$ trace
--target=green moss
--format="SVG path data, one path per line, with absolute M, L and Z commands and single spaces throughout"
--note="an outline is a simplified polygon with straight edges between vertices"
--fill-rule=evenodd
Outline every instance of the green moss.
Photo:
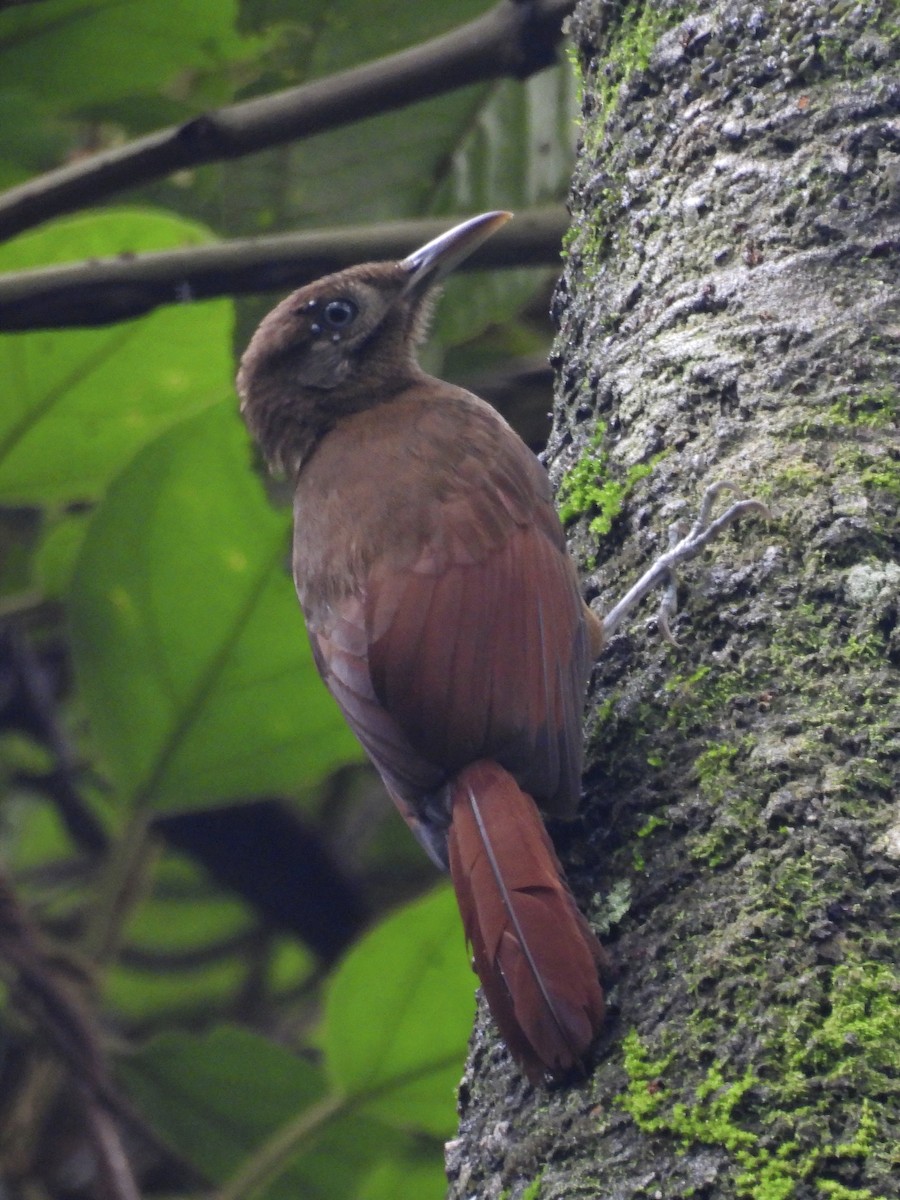
M 696 797 L 706 802 L 707 820 L 693 821 L 687 848 L 692 860 L 715 867 L 734 860 L 765 838 L 773 846 L 790 832 L 788 827 L 767 824 L 762 814 L 769 799 L 789 777 L 804 777 L 822 757 L 822 736 L 841 749 L 828 774 L 829 802 L 833 814 L 856 819 L 878 815 L 891 792 L 890 769 L 884 758 L 897 734 L 888 669 L 888 634 L 874 611 L 867 622 L 864 612 L 849 615 L 836 600 L 792 604 L 783 609 L 758 652 L 750 645 L 736 661 L 684 672 L 674 671 L 664 686 L 667 705 L 662 721 L 683 740 L 708 737 L 711 730 L 724 730 L 715 742 L 705 741 L 695 757 Z M 773 728 L 763 746 L 728 734 L 735 716 L 774 708 L 790 712 L 799 732 L 786 735 Z M 651 745 L 659 744 L 651 732 Z
M 743 757 L 753 744 L 752 738 L 746 737 L 737 743 L 709 744 L 695 761 L 694 768 L 698 781 L 698 792 L 710 805 L 718 806 L 728 799 L 727 812 L 717 816 L 710 830 L 694 837 L 689 847 L 689 854 L 693 860 L 705 862 L 712 867 L 718 866 L 727 859 L 732 848 L 739 848 L 747 828 L 758 822 L 758 800 L 752 789 L 742 785 L 735 769 L 735 763 L 739 756 Z
M 626 473 L 624 480 L 611 479 L 608 474 L 608 455 L 602 446 L 607 426 L 601 421 L 582 455 L 563 479 L 557 496 L 561 520 L 566 522 L 590 512 L 596 513 L 589 523 L 589 532 L 602 537 L 608 533 L 616 516 L 621 512 L 625 499 L 640 480 L 648 476 L 661 456 L 657 454 L 649 463 L 633 465 Z
M 563 236 L 560 253 L 563 260 L 568 259 L 572 247 L 578 236 L 578 228 L 575 224 L 571 224 L 566 230 Z
M 656 830 L 661 827 L 668 827 L 669 823 L 666 819 L 652 813 L 645 823 L 637 831 L 636 837 L 643 839 L 650 836 Z
M 756 689 L 760 681 L 755 673 L 754 663 L 742 662 L 736 670 L 704 667 L 686 677 L 677 673 L 670 678 L 665 686 L 669 704 L 666 713 L 666 723 L 681 733 L 702 733 L 718 726 L 723 711 L 727 711 L 736 696 Z
M 838 72 L 845 80 L 871 76 L 872 64 L 867 40 L 858 36 L 862 31 L 859 27 L 849 32 L 842 30 L 840 24 L 829 23 L 834 31 L 830 36 L 826 35 L 821 38 L 816 49 L 816 57 L 827 72 Z M 887 41 L 900 42 L 900 25 L 898 21 L 896 0 L 882 0 L 882 4 L 868 5 L 868 18 L 863 26 L 867 34 L 880 36 Z M 856 16 L 860 6 L 848 3 L 833 6 L 832 11 L 839 21 L 851 14 Z M 893 53 L 886 55 L 886 61 L 896 61 L 896 44 Z
M 685 7 L 677 5 L 663 12 L 659 6 L 632 0 L 619 11 L 610 10 L 607 42 L 604 46 L 600 69 L 592 71 L 588 80 L 585 73 L 595 64 L 582 63 L 579 75 L 593 99 L 593 108 L 583 130 L 586 155 L 599 158 L 609 119 L 619 101 L 620 92 L 635 73 L 648 67 L 661 33 L 685 19 Z M 578 253 L 589 271 L 603 260 L 611 249 L 610 241 L 614 223 L 609 216 L 620 206 L 623 180 L 611 177 L 606 187 L 594 190 L 591 209 L 581 224 L 578 235 Z M 621 314 L 609 314 L 606 319 L 607 328 L 616 328 Z
M 883 635 L 878 631 L 872 630 L 861 636 L 854 634 L 849 635 L 843 645 L 842 657 L 849 661 L 855 660 L 873 662 L 883 658 L 885 648 Z
M 732 765 L 739 752 L 739 745 L 727 744 L 711 744 L 697 758 L 694 765 L 702 791 L 714 796 L 718 794 L 723 780 L 732 775 Z
M 893 427 L 896 423 L 900 404 L 900 394 L 895 386 L 886 384 L 841 395 L 826 408 L 811 412 L 798 424 L 787 428 L 787 436 L 791 438 L 828 437 L 845 437 L 848 431 L 863 432 L 867 430 L 881 430 Z
M 851 1170 L 882 1151 L 888 1143 L 875 1111 L 878 1103 L 888 1112 L 895 1066 L 900 1059 L 900 984 L 895 973 L 882 963 L 864 961 L 832 968 L 826 1012 L 811 1005 L 782 1009 L 768 1052 L 757 1065 L 729 1080 L 725 1064 L 716 1059 L 690 1094 L 680 1086 L 679 1057 L 686 1052 L 683 1034 L 672 1034 L 680 1049 L 652 1055 L 634 1030 L 623 1041 L 623 1059 L 628 1083 L 615 1102 L 647 1133 L 676 1140 L 681 1152 L 698 1145 L 720 1147 L 731 1156 L 735 1196 L 743 1200 L 791 1200 L 801 1182 L 814 1186 L 821 1195 L 846 1200 L 885 1200 L 866 1188 L 854 1187 L 837 1177 L 846 1163 Z M 851 1085 L 862 1098 L 854 1110 L 847 1104 L 840 1115 L 846 1132 L 836 1139 L 829 1134 L 829 1116 L 842 1085 Z
M 539 1200 L 543 1177 L 543 1169 L 536 1178 L 529 1184 L 525 1188 L 519 1196 L 519 1200 Z M 512 1200 L 512 1192 L 508 1189 L 504 1189 L 500 1196 L 499 1200 Z
M 788 466 L 781 470 L 770 484 L 767 480 L 762 488 L 756 489 L 759 493 L 766 492 L 760 497 L 765 499 L 774 494 L 785 494 L 804 495 L 818 490 L 822 485 L 822 471 L 819 465 L 812 462 L 802 461 Z
M 597 705 L 594 711 L 595 720 L 598 726 L 602 726 L 606 722 L 610 721 L 613 715 L 617 698 L 615 694 L 611 694 L 604 699 L 601 703 Z
M 624 1063 L 629 1082 L 625 1092 L 617 1098 L 616 1104 L 630 1114 L 643 1132 L 664 1134 L 675 1137 L 684 1151 L 697 1142 L 723 1146 L 732 1151 L 755 1144 L 756 1136 L 736 1125 L 733 1115 L 744 1096 L 755 1084 L 755 1078 L 749 1072 L 739 1081 L 726 1086 L 721 1063 L 717 1062 L 710 1067 L 695 1091 L 692 1104 L 673 1099 L 673 1093 L 663 1080 L 673 1059 L 672 1055 L 652 1058 L 633 1029 L 623 1041 Z
M 864 468 L 860 476 L 860 482 L 866 487 L 886 491 L 895 498 L 900 499 L 900 464 L 889 462 L 885 464 L 881 464 Z
M 885 662 L 888 650 L 886 631 L 876 622 L 848 629 L 846 613 L 830 603 L 798 602 L 782 611 L 760 659 L 749 651 L 731 668 L 705 666 L 688 674 L 674 671 L 663 687 L 668 701 L 665 723 L 682 734 L 695 734 L 719 726 L 737 698 L 765 705 L 792 693 L 795 710 L 802 711 L 809 735 L 815 737 L 820 724 L 830 725 L 846 711 L 854 727 L 862 729 L 869 744 L 876 744 L 891 716 L 883 706 L 882 679 L 871 669 Z M 699 778 L 709 787 L 717 777 L 720 781 L 733 751 L 709 745 L 695 763 Z M 847 682 L 852 676 L 856 685 L 853 714 L 848 713 Z M 810 660 L 815 659 L 816 669 L 810 674 Z M 858 748 L 855 759 L 865 758 Z
M 841 397 L 826 411 L 831 424 L 837 427 L 865 427 L 875 429 L 887 428 L 895 423 L 898 411 L 898 393 L 896 388 L 887 385 L 879 389 L 867 390 L 855 395 L 849 394 Z
M 784 1039 L 789 1071 L 813 1072 L 826 1083 L 832 1085 L 853 1080 L 861 1066 L 893 1072 L 900 1061 L 900 978 L 887 965 L 875 962 L 838 964 L 833 971 L 829 998 L 831 1010 L 817 1023 L 811 1019 L 809 1028 L 789 1032 Z
M 820 1181 L 817 1185 L 818 1189 L 823 1195 L 832 1197 L 836 1200 L 877 1200 L 869 1189 L 861 1189 L 850 1188 L 834 1181 Z
M 571 43 L 566 46 L 565 51 L 566 58 L 571 68 L 576 87 L 576 96 L 579 107 L 583 103 L 585 92 L 585 80 L 584 73 L 579 55 L 574 46 Z
M 596 147 L 603 135 L 610 115 L 617 101 L 620 88 L 637 71 L 647 69 L 655 46 L 664 31 L 684 19 L 684 9 L 678 5 L 667 11 L 660 11 L 659 6 L 632 1 L 623 10 L 613 36 L 605 49 L 602 72 L 590 82 L 597 102 L 597 109 L 588 132 L 590 144 Z
M 541 1188 L 543 1172 L 530 1184 L 526 1188 L 522 1194 L 521 1200 L 538 1200 Z

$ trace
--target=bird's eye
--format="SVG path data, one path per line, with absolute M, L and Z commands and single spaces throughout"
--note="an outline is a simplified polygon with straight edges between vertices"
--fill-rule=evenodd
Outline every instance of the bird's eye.
M 330 301 L 324 306 L 323 317 L 327 325 L 333 329 L 344 329 L 354 320 L 358 313 L 358 307 L 355 302 L 347 298 L 343 298 Z

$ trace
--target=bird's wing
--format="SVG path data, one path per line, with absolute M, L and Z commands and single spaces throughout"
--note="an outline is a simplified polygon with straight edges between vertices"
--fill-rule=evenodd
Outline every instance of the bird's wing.
M 372 578 L 367 600 L 368 666 L 375 694 L 422 757 L 452 773 L 476 759 L 491 758 L 507 768 L 527 791 L 552 810 L 577 802 L 581 765 L 581 715 L 585 681 L 582 621 L 566 566 L 555 547 L 533 526 L 512 530 L 503 543 L 477 562 L 440 557 L 435 565 L 429 545 L 414 569 L 402 575 L 379 573 Z
M 307 616 L 323 677 L 394 795 L 411 798 L 430 792 L 466 764 L 485 757 L 501 763 L 547 811 L 562 815 L 573 811 L 579 795 L 582 754 L 581 716 L 589 659 L 581 598 L 543 472 L 527 449 L 503 426 L 492 453 L 484 454 L 484 437 L 461 442 L 456 428 L 453 453 L 440 459 L 420 487 L 413 469 L 407 482 L 408 502 L 416 512 L 415 532 L 390 540 L 369 561 L 359 588 Z M 446 411 L 437 410 L 417 422 L 416 432 L 429 447 L 449 436 Z M 497 418 L 491 413 L 484 428 L 490 435 Z

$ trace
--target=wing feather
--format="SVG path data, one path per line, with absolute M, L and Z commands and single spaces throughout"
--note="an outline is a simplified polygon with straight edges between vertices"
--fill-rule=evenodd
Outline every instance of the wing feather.
M 496 760 L 548 811 L 562 815 L 575 809 L 580 788 L 582 704 L 589 665 L 581 598 L 544 472 L 528 450 L 486 405 L 448 387 L 441 404 L 413 397 L 341 422 L 322 444 L 298 483 L 295 546 L 297 584 L 323 677 L 390 788 L 413 805 L 426 787 L 433 790 L 478 757 Z M 382 480 L 392 505 L 371 505 Z M 339 491 L 332 483 L 339 469 L 346 477 Z M 406 458 L 396 453 L 402 438 Z

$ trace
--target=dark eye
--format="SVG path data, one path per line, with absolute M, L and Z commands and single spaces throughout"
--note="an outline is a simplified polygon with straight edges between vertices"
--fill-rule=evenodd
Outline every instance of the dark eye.
M 342 298 L 331 301 L 324 306 L 323 317 L 326 324 L 333 329 L 342 329 L 346 327 L 354 320 L 358 313 L 358 307 L 354 301 L 346 298 Z

